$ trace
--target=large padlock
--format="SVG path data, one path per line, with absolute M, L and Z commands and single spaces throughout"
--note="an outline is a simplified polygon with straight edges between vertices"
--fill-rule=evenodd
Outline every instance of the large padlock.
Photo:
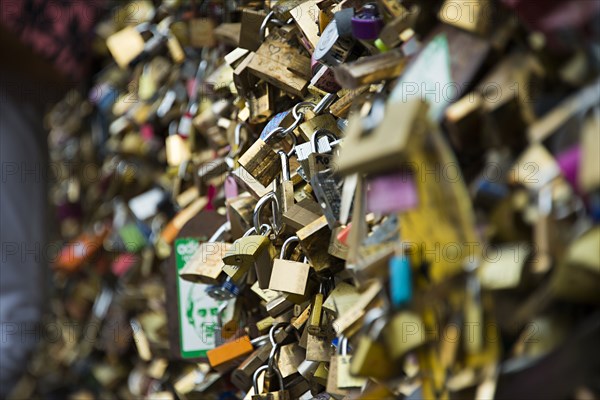
M 428 104 L 420 100 L 413 100 L 405 103 L 394 101 L 388 103 L 385 107 L 385 116 L 379 125 L 368 135 L 364 134 L 365 128 L 363 118 L 356 116 L 350 119 L 343 146 L 338 157 L 334 161 L 338 172 L 345 175 L 357 172 L 366 173 L 374 173 L 385 172 L 401 166 L 407 161 L 403 156 L 408 152 L 410 143 L 422 141 L 430 125 L 427 118 Z M 391 136 L 390 132 L 395 132 Z

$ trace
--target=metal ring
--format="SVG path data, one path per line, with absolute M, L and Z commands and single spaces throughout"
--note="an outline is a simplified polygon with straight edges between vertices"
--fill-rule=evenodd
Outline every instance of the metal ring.
M 281 127 L 277 127 L 268 133 L 267 134 L 263 140 L 265 143 L 275 136 L 280 137 L 282 137 L 282 135 L 285 131 L 285 128 Z
M 292 113 L 295 119 L 296 118 L 300 117 L 298 115 L 299 112 L 298 109 L 302 107 L 312 107 L 314 110 L 314 108 L 316 105 L 315 103 L 306 101 L 302 101 L 304 102 L 297 103 L 292 109 Z
M 282 134 L 282 135 L 286 135 L 296 129 L 297 127 L 304 118 L 304 113 L 300 112 L 297 115 L 293 113 L 293 115 L 295 119 L 293 123 L 287 128 L 286 128 Z

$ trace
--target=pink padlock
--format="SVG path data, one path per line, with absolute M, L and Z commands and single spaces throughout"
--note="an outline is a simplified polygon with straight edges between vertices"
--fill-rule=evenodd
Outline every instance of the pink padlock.
M 418 206 L 418 194 L 416 185 L 413 175 L 407 171 L 402 171 L 393 173 L 370 178 L 368 182 L 369 188 L 367 195 L 367 210 L 370 212 L 386 214 L 386 213 L 407 211 Z
M 228 200 L 236 197 L 239 195 L 239 191 L 237 183 L 233 177 L 234 176 L 228 175 L 225 180 L 224 185 L 225 198 Z

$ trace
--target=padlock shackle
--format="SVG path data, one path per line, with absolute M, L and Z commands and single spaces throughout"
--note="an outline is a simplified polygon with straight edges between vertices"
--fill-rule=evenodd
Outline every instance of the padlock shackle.
M 348 338 L 344 335 L 340 335 L 338 338 L 338 354 L 343 355 L 343 356 L 347 355 L 348 349 Z
M 310 138 L 311 150 L 314 153 L 319 153 L 318 148 L 318 139 L 323 136 L 325 136 L 333 141 L 334 141 L 338 140 L 337 136 L 332 132 L 326 129 L 322 128 L 316 130 Z
M 316 108 L 317 104 L 308 101 L 304 101 L 296 104 L 292 109 L 292 115 L 294 116 L 295 120 L 299 120 L 304 118 L 304 113 L 299 111 L 300 108 L 305 107 L 311 107 L 313 111 Z
M 270 202 L 272 203 L 273 219 L 273 229 L 276 234 L 280 234 L 279 233 L 281 226 L 278 215 L 279 205 L 277 197 L 274 192 L 270 192 L 260 198 L 255 207 L 253 215 L 253 220 L 254 228 L 256 232 L 260 232 L 261 225 L 260 222 L 261 213 L 266 204 Z
M 241 151 L 247 140 L 247 136 L 242 142 L 242 128 L 244 128 L 248 131 L 250 126 L 245 122 L 241 122 L 236 125 L 234 132 L 234 137 L 235 151 L 233 148 L 229 155 L 231 158 L 238 156 L 241 152 Z
M 231 225 L 229 221 L 227 221 L 218 228 L 214 233 L 208 240 L 207 243 L 211 243 L 216 241 L 223 237 L 226 232 L 230 231 L 231 227 Z
M 361 331 L 365 334 L 375 339 L 379 336 L 386 324 L 384 317 L 386 316 L 386 311 L 382 308 L 378 307 L 370 310 L 365 314 L 363 321 L 363 325 Z
M 280 158 L 281 164 L 282 172 L 281 179 L 282 177 L 282 182 L 289 181 L 291 180 L 291 176 L 289 160 L 289 155 L 283 151 L 281 149 L 277 152 Z
M 275 13 L 273 10 L 266 15 L 261 24 L 259 31 L 259 37 L 261 44 L 265 39 L 266 29 L 270 19 L 274 17 Z
M 244 233 L 242 237 L 246 237 L 254 234 L 259 235 L 266 236 L 272 231 L 272 227 L 268 224 L 262 224 L 259 230 L 257 231 L 255 227 L 251 227 Z
M 337 97 L 337 93 L 328 93 L 314 106 L 313 111 L 316 115 L 320 114 L 326 109 L 335 101 Z
M 261 372 L 265 371 L 265 372 L 269 369 L 269 365 L 264 365 L 260 367 L 254 372 L 252 379 L 253 383 L 253 387 L 255 394 L 259 395 L 258 386 L 258 378 Z M 283 377 L 279 369 L 280 368 L 274 367 L 276 368 L 272 368 L 272 371 L 276 373 L 279 381 L 280 386 L 279 390 L 284 390 L 284 384 Z
M 292 243 L 299 243 L 300 241 L 298 236 L 292 236 L 287 239 L 286 239 L 282 245 L 280 253 L 280 259 L 285 259 L 285 255 L 287 251 L 288 246 Z

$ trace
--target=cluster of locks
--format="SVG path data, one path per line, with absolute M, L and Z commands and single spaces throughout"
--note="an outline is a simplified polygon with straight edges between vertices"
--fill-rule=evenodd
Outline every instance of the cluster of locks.
M 594 1 L 532 2 L 525 0 L 380 0 L 372 3 L 349 0 L 154 2 L 139 0 L 117 7 L 97 29 L 97 52 L 107 61 L 86 97 L 72 91 L 46 118 L 56 181 L 51 192 L 64 245 L 54 260 L 54 294 L 42 344 L 14 394 L 17 398 L 60 394 L 75 399 L 102 398 L 388 399 L 597 398 L 600 394 L 600 112 L 599 3 Z

